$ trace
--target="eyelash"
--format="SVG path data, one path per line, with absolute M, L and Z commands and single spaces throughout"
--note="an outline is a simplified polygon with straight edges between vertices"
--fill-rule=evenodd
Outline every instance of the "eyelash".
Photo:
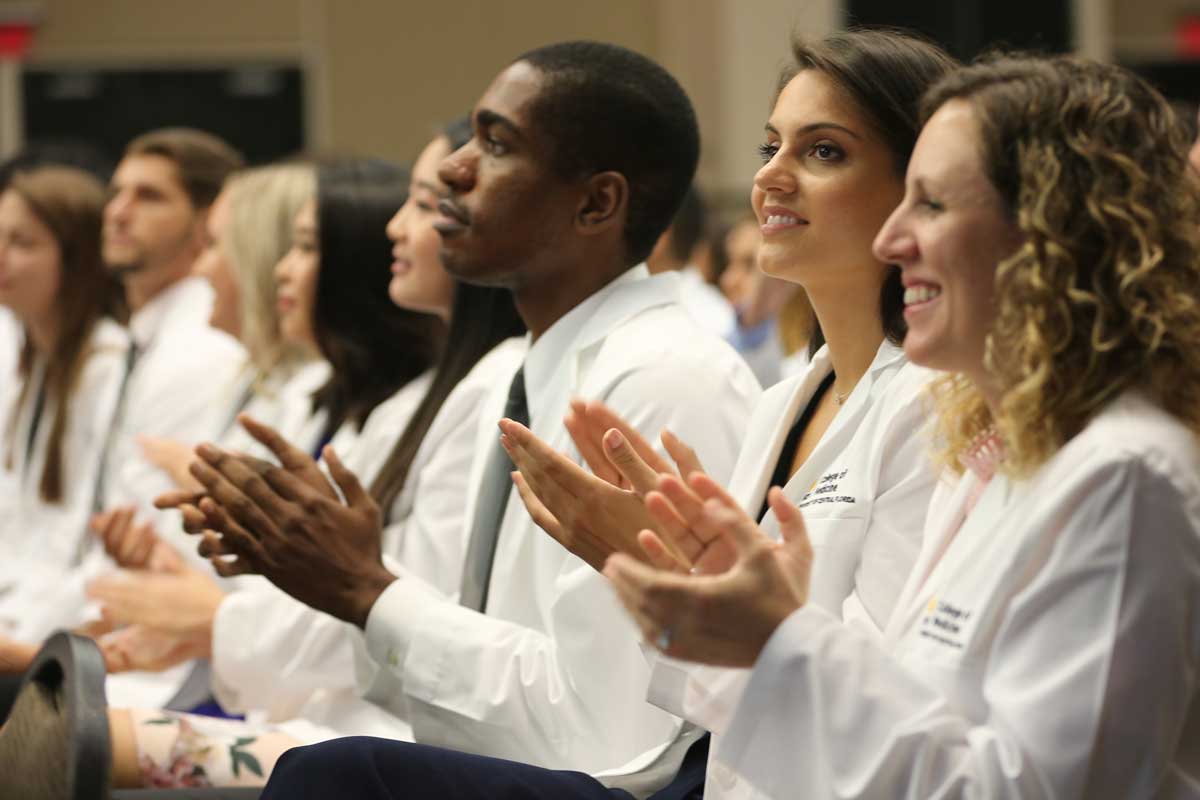
M 818 160 L 829 162 L 840 161 L 844 156 L 844 152 L 838 146 L 828 142 L 820 142 L 812 146 L 809 150 L 809 155 L 814 155 L 818 149 L 825 149 L 831 153 L 827 157 L 819 158 Z M 757 152 L 764 164 L 770 162 L 779 151 L 779 145 L 775 143 L 764 143 L 757 146 Z
M 923 206 L 932 212 L 939 212 L 944 210 L 944 206 L 939 202 L 927 199 L 923 199 L 917 202 L 919 205 Z

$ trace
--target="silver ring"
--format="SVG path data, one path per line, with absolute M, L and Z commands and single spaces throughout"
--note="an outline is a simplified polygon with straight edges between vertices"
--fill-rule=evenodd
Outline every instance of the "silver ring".
M 665 652 L 670 647 L 673 635 L 673 631 L 669 628 L 664 628 L 658 635 L 655 640 L 655 646 L 660 650 Z

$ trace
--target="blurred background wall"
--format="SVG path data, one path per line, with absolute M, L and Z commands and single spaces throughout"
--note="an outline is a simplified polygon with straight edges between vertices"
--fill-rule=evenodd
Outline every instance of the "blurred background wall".
M 850 23 L 904 25 L 921 29 L 966 58 L 996 43 L 1080 52 L 1137 66 L 1185 104 L 1200 100 L 1200 0 L 647 0 L 605 0 L 601 3 L 519 0 L 161 0 L 0 0 L 0 147 L 0 157 L 29 142 L 68 139 L 89 141 L 115 159 L 124 140 L 144 129 L 167 124 L 194 124 L 224 134 L 258 162 L 299 150 L 365 153 L 410 160 L 437 125 L 467 111 L 498 69 L 525 50 L 557 39 L 594 38 L 618 43 L 653 56 L 676 74 L 694 99 L 705 140 L 699 181 L 715 204 L 729 211 L 744 207 L 775 79 L 787 58 L 790 33 L 820 35 Z M 28 48 L 12 39 L 26 23 L 33 27 Z

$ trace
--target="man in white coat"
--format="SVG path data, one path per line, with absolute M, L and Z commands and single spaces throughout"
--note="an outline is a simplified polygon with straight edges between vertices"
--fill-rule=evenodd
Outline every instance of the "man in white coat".
M 221 139 L 196 129 L 163 129 L 147 133 L 131 141 L 110 182 L 111 197 L 105 209 L 102 246 L 106 266 L 121 278 L 131 316 L 129 323 L 132 347 L 127 356 L 129 370 L 97 487 L 97 511 L 124 504 L 136 507 L 141 515 L 154 514 L 153 499 L 171 486 L 164 473 L 143 457 L 136 437 L 144 435 L 194 442 L 216 435 L 214 408 L 227 408 L 226 396 L 244 359 L 236 340 L 208 326 L 211 290 L 202 279 L 190 275 L 192 266 L 205 244 L 207 213 L 228 175 L 241 166 L 241 157 Z M 179 525 L 159 525 L 159 532 L 171 537 Z
M 650 276 L 642 262 L 670 220 L 692 177 L 699 154 L 698 132 L 689 100 L 673 78 L 652 61 L 617 46 L 579 42 L 542 47 L 519 58 L 495 79 L 473 111 L 475 137 L 441 164 L 440 175 L 451 191 L 440 206 L 444 264 L 462 281 L 510 287 L 532 341 L 521 371 L 496 385 L 483 414 L 467 504 L 466 557 L 461 602 L 450 601 L 381 563 L 374 505 L 336 458 L 326 458 L 347 502 L 340 505 L 271 468 L 260 477 L 231 455 L 210 451 L 196 474 L 207 489 L 206 522 L 224 534 L 224 549 L 239 553 L 238 569 L 261 572 L 295 597 L 364 629 L 359 676 L 366 695 L 409 722 L 417 745 L 380 740 L 340 740 L 286 755 L 266 796 L 385 797 L 388 785 L 408 796 L 492 797 L 502 793 L 496 780 L 550 798 L 580 784 L 602 797 L 649 794 L 674 775 L 689 742 L 682 721 L 644 702 L 649 672 L 635 628 L 623 618 L 602 575 L 540 533 L 514 493 L 495 424 L 502 416 L 522 417 L 541 438 L 581 461 L 561 420 L 573 395 L 602 399 L 651 439 L 665 426 L 691 441 L 712 472 L 727 480 L 758 385 L 735 351 L 697 325 L 680 303 L 677 275 Z M 503 768 L 474 787 L 459 758 L 480 760 Z M 499 758 L 575 771 L 539 773 L 536 786 L 527 785 L 527 769 Z

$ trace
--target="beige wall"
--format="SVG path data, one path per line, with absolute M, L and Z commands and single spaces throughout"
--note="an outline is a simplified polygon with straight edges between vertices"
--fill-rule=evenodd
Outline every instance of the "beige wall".
M 838 22 L 838 0 L 609 0 L 593 4 L 552 0 L 461 0 L 451 3 L 374 0 L 38 0 L 44 15 L 30 60 L 41 64 L 64 63 L 125 65 L 186 63 L 218 65 L 235 61 L 290 61 L 306 66 L 310 141 L 315 148 L 410 159 L 438 124 L 466 111 L 499 68 L 525 49 L 556 40 L 582 37 L 616 42 L 655 57 L 675 73 L 693 97 L 706 145 L 700 173 L 702 183 L 733 205 L 744 201 L 756 164 L 754 149 L 759 141 L 774 77 L 787 55 L 787 37 L 793 29 L 820 35 Z M 15 0 L 0 0 L 1 12 Z

